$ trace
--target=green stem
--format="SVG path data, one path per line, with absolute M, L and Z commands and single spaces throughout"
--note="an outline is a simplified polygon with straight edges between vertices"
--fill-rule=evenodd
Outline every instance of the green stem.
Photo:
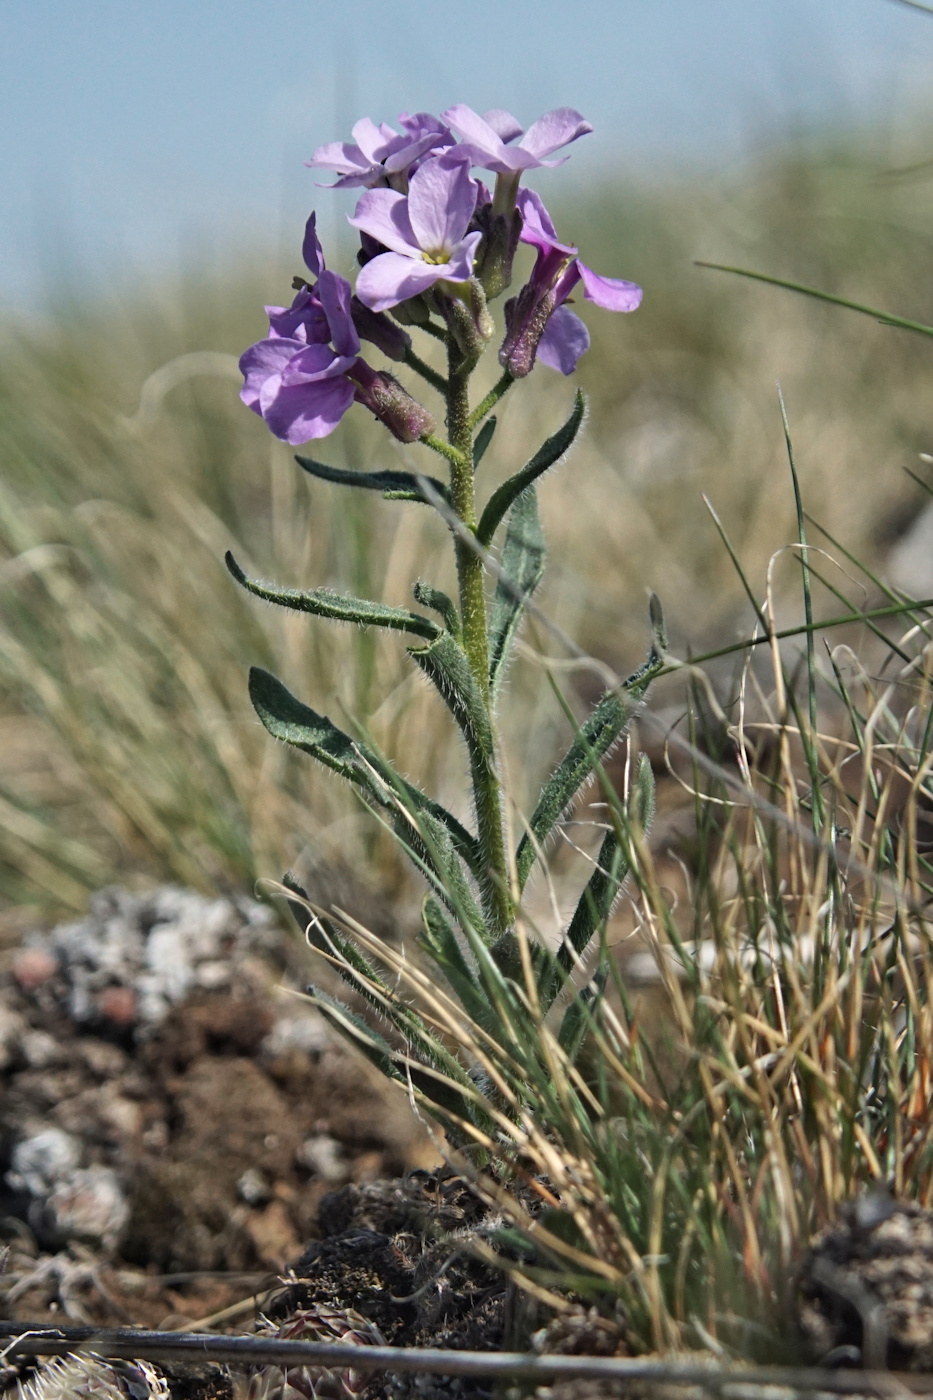
M 490 917 L 490 935 L 497 938 L 512 922 L 499 781 L 495 768 L 480 753 L 471 753 L 471 770 L 479 838 L 488 870 L 488 885 L 483 898 Z M 470 532 L 476 531 L 472 423 L 467 386 L 473 363 L 465 359 L 451 336 L 448 347 L 447 429 L 450 449 L 450 491 L 452 508 Z M 455 539 L 464 649 L 492 725 L 486 607 L 482 560 L 465 539 Z
M 506 370 L 498 381 L 481 402 L 469 415 L 469 425 L 471 430 L 477 426 L 501 399 L 515 381 L 510 371 Z
M 431 335 L 436 339 L 446 344 L 447 340 L 447 332 L 445 328 L 429 320 L 418 325 L 419 329 Z
M 445 378 L 418 356 L 416 352 L 409 347 L 405 355 L 405 363 L 429 383 L 440 393 L 446 396 L 448 386 Z
M 442 456 L 450 463 L 452 468 L 459 468 L 463 462 L 463 455 L 461 451 L 435 434 L 426 434 L 419 438 L 421 442 Z

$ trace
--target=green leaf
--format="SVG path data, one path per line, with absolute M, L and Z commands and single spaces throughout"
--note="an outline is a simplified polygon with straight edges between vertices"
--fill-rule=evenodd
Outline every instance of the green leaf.
M 483 425 L 479 431 L 474 441 L 473 452 L 474 469 L 478 468 L 490 444 L 497 425 L 497 420 L 495 416 L 491 416 Z
M 489 629 L 490 684 L 494 699 L 504 675 L 508 652 L 522 616 L 526 600 L 531 596 L 543 575 L 546 549 L 538 513 L 535 488 L 531 486 L 519 495 L 511 510 L 501 562 L 504 578 L 500 576 L 491 605 Z
M 558 1042 L 571 1063 L 575 1063 L 583 1044 L 586 1033 L 593 1021 L 596 1010 L 602 998 L 608 974 L 608 968 L 603 967 L 599 969 L 589 983 L 578 992 L 568 1006 L 562 1018 L 558 1034 Z
M 430 503 L 420 485 L 418 476 L 411 473 L 395 471 L 364 472 L 334 468 L 297 455 L 295 460 L 303 470 L 318 478 L 329 482 L 382 492 L 389 499 Z M 425 478 L 436 493 L 445 501 L 449 500 L 448 488 L 441 480 L 429 476 Z
M 592 938 L 609 917 L 631 868 L 627 850 L 623 846 L 619 831 L 614 826 L 605 835 L 596 860 L 596 866 L 582 894 L 557 954 L 557 962 L 569 973 L 586 950 Z M 635 822 L 644 832 L 648 830 L 654 815 L 655 791 L 653 774 L 648 756 L 641 754 L 638 760 L 625 823 Z M 553 994 L 542 998 L 542 1006 L 549 1006 L 553 1000 Z
M 444 592 L 423 581 L 417 581 L 413 587 L 413 594 L 416 602 L 435 611 L 443 617 L 447 630 L 459 640 L 461 636 L 461 626 L 459 614 L 453 600 Z
M 353 740 L 328 718 L 317 713 L 293 696 L 279 680 L 266 671 L 253 667 L 249 675 L 249 694 L 259 719 L 272 736 L 302 750 L 359 788 L 378 805 L 396 815 L 396 801 L 404 806 L 416 822 L 420 813 L 426 813 L 447 830 L 455 850 L 478 880 L 482 876 L 483 862 L 476 838 L 448 811 L 394 771 L 379 754 L 361 742 Z
M 472 760 L 491 767 L 494 759 L 494 749 L 489 719 L 484 700 L 472 672 L 465 652 L 456 639 L 447 632 L 443 632 L 426 648 L 409 648 L 409 654 L 435 685 L 457 722 L 464 736 Z
M 434 896 L 427 895 L 422 906 L 423 932 L 420 943 L 445 976 L 460 1003 L 472 1020 L 486 1029 L 490 1029 L 492 1007 L 484 992 L 477 973 L 470 965 L 462 947 L 439 902 Z
M 541 475 L 556 463 L 569 449 L 576 437 L 582 423 L 586 405 L 584 395 L 578 389 L 573 410 L 560 430 L 547 440 L 524 468 L 506 481 L 491 496 L 483 512 L 476 532 L 479 543 L 485 547 L 489 546 L 500 523 L 518 496 Z
M 658 661 L 657 653 L 652 652 L 647 663 L 620 687 L 606 693 L 580 727 L 566 755 L 543 788 L 529 825 L 530 831 L 523 836 L 516 852 L 516 862 L 519 885 L 523 888 L 537 855 L 537 851 L 548 839 L 556 825 L 600 762 L 625 733 L 647 689 Z
M 366 626 L 378 626 L 416 634 L 430 640 L 442 634 L 440 627 L 430 619 L 404 609 L 339 594 L 328 589 L 307 590 L 283 590 L 247 578 L 229 551 L 225 554 L 225 563 L 233 578 L 255 596 L 287 608 L 340 621 L 354 622 Z
M 630 865 L 615 830 L 611 830 L 605 835 L 596 860 L 596 866 L 582 894 L 557 954 L 558 961 L 568 970 L 573 969 L 577 957 L 582 955 L 594 934 L 609 914 L 629 873 Z
M 465 930 L 472 929 L 481 937 L 485 928 L 484 920 L 463 870 L 449 828 L 424 807 L 416 814 L 417 830 L 413 830 L 405 824 L 400 823 L 397 829 L 400 839 L 414 845 L 417 852 L 422 855 L 433 874 L 436 892 L 456 916 Z

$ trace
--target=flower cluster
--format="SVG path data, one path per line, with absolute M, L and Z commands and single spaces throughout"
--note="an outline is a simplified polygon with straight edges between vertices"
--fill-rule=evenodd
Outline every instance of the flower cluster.
M 390 358 L 419 364 L 404 326 L 426 324 L 437 314 L 464 358 L 475 361 L 495 333 L 487 302 L 510 286 L 513 259 L 520 241 L 536 249 L 536 262 L 528 283 L 505 306 L 506 334 L 498 355 L 504 370 L 515 379 L 528 375 L 537 360 L 568 375 L 590 344 L 586 326 L 565 303 L 579 282 L 585 298 L 608 310 L 629 311 L 638 307 L 642 291 L 633 283 L 599 276 L 579 261 L 576 247 L 559 242 L 553 222 L 538 195 L 519 186 L 523 173 L 567 160 L 559 151 L 593 129 L 576 110 L 562 107 L 546 114 L 525 131 L 510 113 L 496 109 L 482 116 L 459 104 L 436 116 L 426 113 L 400 115 L 400 131 L 364 118 L 353 127 L 353 142 L 322 145 L 307 164 L 337 175 L 333 186 L 362 188 L 351 222 L 361 241 L 355 296 L 348 281 L 326 268 L 313 213 L 307 227 L 302 255 L 314 282 L 296 278 L 297 293 L 291 307 L 268 307 L 269 336 L 247 350 L 240 361 L 245 380 L 241 396 L 279 438 L 295 445 L 330 433 L 353 402 L 361 402 L 407 443 L 434 432 L 434 418 L 387 372 L 373 370 L 359 354 L 363 338 Z M 493 191 L 471 174 L 476 167 L 496 175 Z

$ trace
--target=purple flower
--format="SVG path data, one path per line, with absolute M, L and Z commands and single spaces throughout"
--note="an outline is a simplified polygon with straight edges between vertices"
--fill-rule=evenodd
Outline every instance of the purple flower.
M 594 129 L 580 113 L 570 108 L 557 108 L 537 120 L 526 132 L 510 113 L 494 109 L 481 117 L 467 105 L 459 104 L 442 113 L 442 119 L 462 140 L 460 150 L 470 155 L 471 163 L 501 174 L 508 174 L 546 166 L 554 166 L 564 163 L 569 157 L 565 156 L 552 161 L 544 158 Z M 518 135 L 522 138 L 517 145 L 509 145 Z
M 428 159 L 412 174 L 407 197 L 394 190 L 373 189 L 362 195 L 350 223 L 388 249 L 366 262 L 358 277 L 356 291 L 360 300 L 375 311 L 383 311 L 425 291 L 439 282 L 464 283 L 472 278 L 475 252 L 483 234 L 478 231 L 467 233 L 476 205 L 477 189 L 465 161 L 450 155 Z
M 521 173 L 527 170 L 563 164 L 570 157 L 566 156 L 553 160 L 545 159 L 559 149 L 591 131 L 593 127 L 573 108 L 557 108 L 539 118 L 526 132 L 510 113 L 495 108 L 481 117 L 466 105 L 458 104 L 444 112 L 441 119 L 463 140 L 457 151 L 469 156 L 471 164 L 494 171 L 497 176 L 493 212 L 509 215 L 513 211 Z M 518 144 L 508 144 L 521 137 Z
M 368 118 L 361 119 L 352 129 L 353 143 L 335 142 L 319 147 L 305 164 L 310 168 L 321 168 L 333 171 L 339 177 L 331 188 L 360 187 L 372 188 L 390 186 L 404 192 L 411 169 L 428 151 L 451 147 L 455 143 L 452 133 L 435 117 L 428 113 L 408 114 L 402 113 L 399 119 L 404 129 L 401 134 L 384 123 L 377 125 Z
M 528 283 L 506 307 L 507 333 L 500 352 L 500 361 L 516 378 L 528 375 L 538 356 L 542 362 L 568 375 L 574 371 L 578 360 L 589 346 L 589 335 L 582 321 L 564 305 L 576 285 L 582 281 L 585 298 L 608 310 L 627 312 L 636 309 L 642 300 L 642 291 L 635 283 L 599 276 L 579 260 L 576 246 L 560 244 L 552 221 L 540 197 L 531 190 L 521 190 L 516 203 L 522 218 L 521 240 L 537 249 L 536 263 Z
M 354 400 L 356 388 L 346 375 L 357 363 L 356 357 L 338 355 L 327 345 L 280 337 L 260 341 L 248 349 L 240 359 L 240 368 L 246 379 L 240 396 L 244 403 L 262 417 L 274 435 L 294 446 L 326 435 L 333 431 Z

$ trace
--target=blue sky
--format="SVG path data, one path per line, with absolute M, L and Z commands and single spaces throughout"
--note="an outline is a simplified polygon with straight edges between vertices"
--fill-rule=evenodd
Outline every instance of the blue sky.
M 341 213 L 336 201 L 328 214 L 302 162 L 320 142 L 346 136 L 357 115 L 392 120 L 401 108 L 438 110 L 459 100 L 478 108 L 505 106 L 527 123 L 553 105 L 576 105 L 597 130 L 573 150 L 574 177 L 580 179 L 615 167 L 661 175 L 681 165 L 727 166 L 755 146 L 812 123 L 877 118 L 893 126 L 903 123 L 930 84 L 933 20 L 891 0 L 577 0 L 573 7 L 550 0 L 474 0 L 453 4 L 403 0 L 80 0 L 0 0 L 0 305 L 27 309 L 39 299 L 51 271 L 75 261 L 93 277 L 127 266 L 169 271 L 198 251 L 293 237 L 314 201 L 333 228 Z

